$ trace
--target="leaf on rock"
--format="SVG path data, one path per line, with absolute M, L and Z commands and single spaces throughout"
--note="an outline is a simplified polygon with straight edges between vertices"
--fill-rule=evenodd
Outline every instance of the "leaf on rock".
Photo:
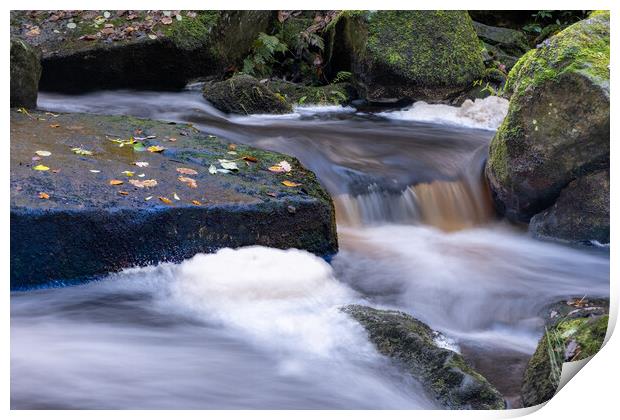
M 251 156 L 243 156 L 242 159 L 248 162 L 257 163 L 258 161 L 259 160 L 255 157 Z
M 98 170 L 90 169 L 92 170 L 88 170 L 92 173 L 99 173 L 102 171 Z
M 164 147 L 156 145 L 155 145 L 147 148 L 148 151 L 154 153 L 159 153 L 164 151 L 165 149 Z
M 180 181 L 187 184 L 188 187 L 193 188 L 197 188 L 197 184 L 196 180 L 193 179 L 188 177 L 181 176 L 177 178 Z
M 109 181 L 109 184 L 114 186 L 119 185 L 121 185 L 125 182 L 121 180 L 119 180 L 114 179 Z
M 161 196 L 158 196 L 159 200 L 166 204 L 172 204 L 172 201 L 169 199 L 165 197 Z
M 148 201 L 152 199 L 153 197 L 154 196 L 149 196 L 145 198 L 145 201 Z
M 175 193 L 174 192 L 173 197 L 175 200 L 180 200 L 180 197 Z
M 38 195 L 39 198 L 42 199 L 48 199 L 50 198 L 49 194 L 48 194 L 44 192 L 40 192 Z
M 43 150 L 39 150 L 34 153 L 39 156 L 46 157 L 51 156 L 52 153 L 48 151 Z
M 169 25 L 172 24 L 173 20 L 172 18 L 168 16 L 163 16 L 161 20 L 161 23 L 165 25 Z
M 129 193 L 125 191 L 118 191 L 119 194 L 125 196 L 129 195 Z
M 283 180 L 285 181 L 282 181 L 282 184 L 288 187 L 296 187 L 301 185 L 303 184 L 287 180 Z
M 217 172 L 217 168 L 212 164 L 210 165 L 208 170 L 210 174 L 216 174 Z
M 137 152 L 141 152 L 146 150 L 146 148 L 144 144 L 140 142 L 138 142 L 133 145 L 133 150 Z
M 127 176 L 128 177 L 132 177 L 134 174 L 134 172 L 130 171 L 123 171 L 122 174 Z
M 239 169 L 236 162 L 225 159 L 220 159 L 218 160 L 222 168 L 229 170 L 235 171 L 239 170 Z
M 148 167 L 149 165 L 149 163 L 147 162 L 140 161 L 138 162 L 133 162 L 133 165 L 140 167 Z
M 44 165 L 38 165 L 32 168 L 35 170 L 40 171 L 48 171 L 50 168 Z
M 270 167 L 269 166 L 268 170 L 274 173 L 285 173 L 286 171 L 279 165 L 274 165 Z
M 188 168 L 176 168 L 176 171 L 182 174 L 189 175 L 197 175 L 198 173 L 198 172 L 192 169 Z
M 290 172 L 292 168 L 291 167 L 290 163 L 289 163 L 286 161 L 281 161 L 278 165 L 284 169 L 286 173 L 287 172 Z
M 76 147 L 71 149 L 75 154 L 82 155 L 89 155 L 87 156 L 93 155 L 93 152 L 87 150 L 79 147 Z
M 60 124 L 50 124 L 50 128 L 59 128 L 60 126 Z

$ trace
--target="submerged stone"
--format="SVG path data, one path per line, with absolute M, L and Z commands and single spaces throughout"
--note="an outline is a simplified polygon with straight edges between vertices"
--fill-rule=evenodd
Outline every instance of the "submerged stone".
M 81 280 L 130 267 L 182 260 L 202 252 L 212 252 L 220 248 L 259 245 L 280 248 L 299 248 L 327 258 L 338 250 L 333 204 L 313 173 L 304 168 L 296 159 L 281 154 L 239 145 L 232 147 L 216 137 L 204 134 L 189 125 L 168 123 L 121 116 L 102 116 L 82 114 L 60 114 L 56 116 L 36 111 L 27 114 L 11 111 L 11 271 L 11 288 L 27 287 L 57 281 Z M 291 164 L 292 172 L 276 174 L 266 169 L 284 160 Z M 111 140 L 128 140 L 133 137 L 137 144 L 122 144 Z M 163 147 L 162 152 L 149 152 L 150 145 Z M 231 167 L 230 161 L 239 168 L 227 173 L 223 166 Z M 288 180 L 295 183 L 286 187 L 282 182 Z
M 422 382 L 433 396 L 446 407 L 453 409 L 505 409 L 505 402 L 500 393 L 481 375 L 468 365 L 458 353 L 438 346 L 434 339 L 434 332 L 430 327 L 407 314 L 397 311 L 381 310 L 359 305 L 350 305 L 341 309 L 361 324 L 368 332 L 370 339 L 381 353 L 396 360 L 411 375 Z
M 41 89 L 58 91 L 80 91 L 88 89 L 121 88 L 181 88 L 193 77 L 223 74 L 228 68 L 238 66 L 248 52 L 258 33 L 267 30 L 271 17 L 271 11 L 184 11 L 175 16 L 165 16 L 163 12 L 149 11 L 114 11 L 106 18 L 103 11 L 11 11 L 11 34 L 22 38 L 31 45 L 38 46 L 42 51 L 42 66 Z
M 512 93 L 508 113 L 490 145 L 486 172 L 497 209 L 510 220 L 528 222 L 532 216 L 552 206 L 558 198 L 562 190 L 574 180 L 586 175 L 609 167 L 610 127 L 609 98 L 609 12 L 593 13 L 589 18 L 574 24 L 524 55 L 510 72 L 506 85 L 507 91 Z M 588 217 L 587 212 L 582 212 L 581 217 Z M 556 236 L 554 232 L 548 231 L 550 237 Z M 566 236 L 559 232 L 557 236 Z
M 41 74 L 40 53 L 37 49 L 32 47 L 22 40 L 18 39 L 11 39 L 10 56 L 10 107 L 16 107 L 35 108 L 37 103 L 38 89 L 39 81 Z

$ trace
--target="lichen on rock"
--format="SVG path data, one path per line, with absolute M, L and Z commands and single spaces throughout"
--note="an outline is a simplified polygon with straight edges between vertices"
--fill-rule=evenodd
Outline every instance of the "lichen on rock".
M 35 48 L 29 45 L 25 41 L 18 39 L 11 39 L 10 56 L 10 107 L 17 107 L 36 108 L 38 92 L 39 79 L 41 75 L 40 52 Z

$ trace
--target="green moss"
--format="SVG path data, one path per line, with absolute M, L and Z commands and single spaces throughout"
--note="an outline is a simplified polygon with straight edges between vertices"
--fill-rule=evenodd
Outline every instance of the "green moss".
M 310 86 L 275 80 L 273 80 L 268 83 L 269 88 L 278 94 L 292 104 L 297 104 L 301 105 L 306 104 L 331 105 L 336 105 L 348 103 L 354 96 L 354 90 L 350 84 L 346 83 L 337 83 L 324 86 Z
M 181 21 L 174 20 L 170 27 L 165 29 L 166 33 L 177 47 L 188 50 L 193 50 L 201 47 L 208 41 L 214 27 L 218 22 L 221 12 L 217 11 L 200 11 L 195 18 L 184 17 Z
M 589 78 L 596 83 L 601 85 L 609 83 L 610 37 L 609 12 L 593 13 L 588 19 L 574 24 L 547 40 L 537 48 L 528 52 L 518 61 L 509 74 L 507 82 L 507 89 L 519 95 L 523 94 L 527 90 L 536 87 L 549 80 L 556 80 L 566 72 L 577 72 Z
M 367 51 L 376 63 L 384 64 L 393 72 L 421 85 L 432 86 L 455 85 L 460 86 L 469 85 L 473 80 L 480 78 L 484 69 L 479 42 L 470 19 L 466 12 L 454 11 L 383 11 L 364 15 L 368 25 Z
M 606 333 L 608 322 L 608 315 L 595 318 L 578 318 L 562 322 L 557 325 L 556 329 L 561 336 L 566 341 L 573 339 L 577 341 L 581 350 L 579 360 L 593 355 L 601 348 Z

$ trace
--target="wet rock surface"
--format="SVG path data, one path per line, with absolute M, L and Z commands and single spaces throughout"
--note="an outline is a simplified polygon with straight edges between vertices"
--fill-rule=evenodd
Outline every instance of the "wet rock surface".
M 42 50 L 42 89 L 60 91 L 82 91 L 86 89 L 119 88 L 181 88 L 192 77 L 223 74 L 229 67 L 239 65 L 259 32 L 266 30 L 271 20 L 271 12 L 267 11 L 98 11 L 11 11 L 11 34 Z
M 490 146 L 486 172 L 498 211 L 512 221 L 529 222 L 532 216 L 552 206 L 566 187 L 576 179 L 609 167 L 610 122 L 609 105 L 609 12 L 597 12 L 550 38 L 542 45 L 524 55 L 510 72 L 506 86 L 512 94 L 507 116 L 497 132 Z M 593 230 L 570 224 L 580 218 L 564 217 L 564 221 L 557 231 L 547 230 L 545 236 L 566 238 L 566 229 L 573 229 L 575 233 L 571 240 L 588 240 L 593 238 L 578 236 L 579 231 L 586 234 Z M 585 211 L 581 216 L 586 217 L 587 210 L 584 206 Z
M 201 133 L 191 126 L 124 117 L 11 111 L 11 287 L 16 288 L 56 281 L 82 279 L 132 266 L 182 260 L 200 252 L 211 252 L 223 247 L 236 247 L 256 244 L 280 248 L 300 248 L 326 257 L 338 252 L 333 207 L 330 198 L 311 172 L 302 167 L 296 159 L 280 154 L 239 145 L 230 146 L 216 137 Z M 291 164 L 291 172 L 274 173 L 266 169 L 284 160 Z M 226 173 L 219 159 L 234 163 L 239 169 Z M 164 148 L 161 152 L 150 152 L 147 148 L 152 146 Z M 119 145 L 132 137 L 136 143 Z M 135 162 L 147 162 L 149 166 L 137 166 Z
M 370 339 L 381 353 L 392 358 L 402 365 L 405 370 L 423 383 L 431 394 L 447 407 L 453 409 L 502 409 L 506 406 L 503 397 L 484 377 L 472 369 L 458 353 L 438 346 L 434 340 L 434 331 L 425 324 L 402 312 L 387 310 L 381 310 L 359 305 L 350 305 L 341 309 L 361 324 L 368 332 Z
M 39 81 L 41 74 L 40 55 L 39 51 L 22 40 L 18 39 L 11 39 L 10 56 L 10 106 L 32 108 L 36 107 Z
M 537 405 L 545 402 L 552 398 L 558 387 L 563 363 L 581 360 L 596 354 L 602 345 L 606 334 L 608 322 L 609 300 L 596 298 L 575 297 L 549 306 L 545 311 L 545 331 L 526 369 L 521 390 L 523 403 L 527 407 Z

